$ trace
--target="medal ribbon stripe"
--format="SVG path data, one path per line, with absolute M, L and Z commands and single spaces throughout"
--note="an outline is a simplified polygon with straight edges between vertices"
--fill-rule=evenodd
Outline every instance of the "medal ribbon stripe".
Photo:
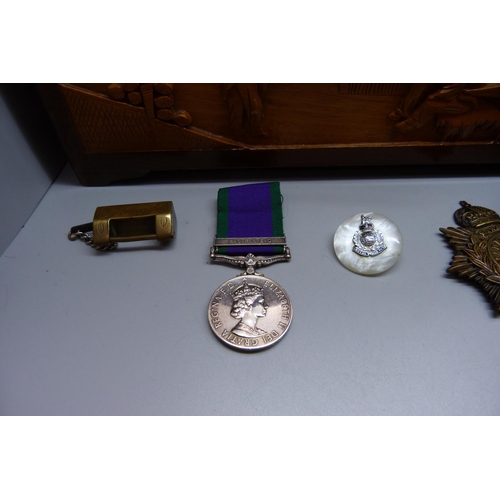
M 218 195 L 217 238 L 273 237 L 280 237 L 284 236 L 283 228 L 282 201 L 279 182 L 272 182 L 224 188 L 219 190 Z M 283 246 L 241 246 L 239 247 L 219 247 L 218 253 L 229 255 L 242 255 L 250 253 L 258 255 L 284 254 Z

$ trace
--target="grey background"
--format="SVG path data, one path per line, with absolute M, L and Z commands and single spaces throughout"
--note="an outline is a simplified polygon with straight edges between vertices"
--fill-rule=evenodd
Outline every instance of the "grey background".
M 66 158 L 55 132 L 33 84 L 0 84 L 0 248 L 0 256 L 19 231 L 64 165 Z
M 281 180 L 284 201 L 284 224 L 293 260 L 271 266 L 263 272 L 286 288 L 294 307 L 294 318 L 285 339 L 269 350 L 252 354 L 236 352 L 222 345 L 211 332 L 207 317 L 208 300 L 219 285 L 239 272 L 236 268 L 209 262 L 209 251 L 215 231 L 217 189 L 242 182 L 178 182 L 171 184 L 145 184 L 90 188 L 81 186 L 68 166 L 40 202 L 22 230 L 0 258 L 0 414 L 9 415 L 496 415 L 500 414 L 500 324 L 484 294 L 474 286 L 445 274 L 453 253 L 439 233 L 438 227 L 454 225 L 453 216 L 460 199 L 499 210 L 499 177 L 338 180 Z M 177 213 L 178 229 L 176 241 L 165 247 L 153 242 L 124 245 L 114 253 L 100 254 L 80 242 L 67 241 L 69 226 L 91 221 L 96 206 L 172 199 Z M 403 252 L 396 266 L 376 277 L 359 276 L 342 267 L 335 257 L 331 240 L 337 228 L 347 217 L 366 210 L 384 214 L 397 224 L 403 235 Z

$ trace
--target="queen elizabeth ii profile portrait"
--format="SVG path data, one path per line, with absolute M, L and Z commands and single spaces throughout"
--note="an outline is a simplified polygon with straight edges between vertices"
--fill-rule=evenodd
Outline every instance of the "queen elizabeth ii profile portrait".
M 234 302 L 230 313 L 232 317 L 240 320 L 232 330 L 235 335 L 248 338 L 257 337 L 267 334 L 267 332 L 261 329 L 256 326 L 258 319 L 266 316 L 268 306 L 265 303 L 263 290 L 260 286 L 253 284 L 248 284 L 245 279 L 243 283 L 231 294 Z

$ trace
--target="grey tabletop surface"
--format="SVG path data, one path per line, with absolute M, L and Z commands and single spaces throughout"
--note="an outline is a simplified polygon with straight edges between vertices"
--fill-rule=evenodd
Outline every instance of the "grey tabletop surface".
M 218 188 L 239 184 L 227 182 L 143 183 L 90 188 L 81 186 L 68 166 L 48 191 L 20 233 L 0 258 L 0 415 L 498 415 L 500 411 L 500 321 L 483 291 L 445 273 L 453 254 L 438 228 L 455 225 L 453 215 L 461 200 L 499 210 L 499 177 L 324 180 L 281 180 L 285 232 L 292 255 L 290 262 L 271 265 L 262 272 L 285 287 L 295 308 L 292 324 L 283 340 L 268 350 L 249 354 L 228 349 L 212 334 L 207 317 L 208 302 L 216 287 L 239 272 L 235 267 L 210 262 L 209 253 L 216 227 L 216 201 Z M 124 244 L 115 252 L 99 253 L 80 242 L 69 242 L 66 236 L 70 226 L 91 221 L 96 206 L 172 200 L 177 214 L 177 237 L 166 247 L 155 242 Z M 400 260 L 387 272 L 367 278 L 344 268 L 335 256 L 331 239 L 339 225 L 351 215 L 366 211 L 385 215 L 397 225 L 404 239 Z

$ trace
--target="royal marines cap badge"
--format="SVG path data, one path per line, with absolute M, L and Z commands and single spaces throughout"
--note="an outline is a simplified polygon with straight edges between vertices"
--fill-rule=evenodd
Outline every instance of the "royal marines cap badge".
M 361 214 L 361 223 L 358 230 L 353 237 L 353 251 L 361 256 L 370 257 L 375 257 L 387 249 L 387 247 L 384 242 L 384 237 L 380 231 L 375 230 L 371 217 Z

